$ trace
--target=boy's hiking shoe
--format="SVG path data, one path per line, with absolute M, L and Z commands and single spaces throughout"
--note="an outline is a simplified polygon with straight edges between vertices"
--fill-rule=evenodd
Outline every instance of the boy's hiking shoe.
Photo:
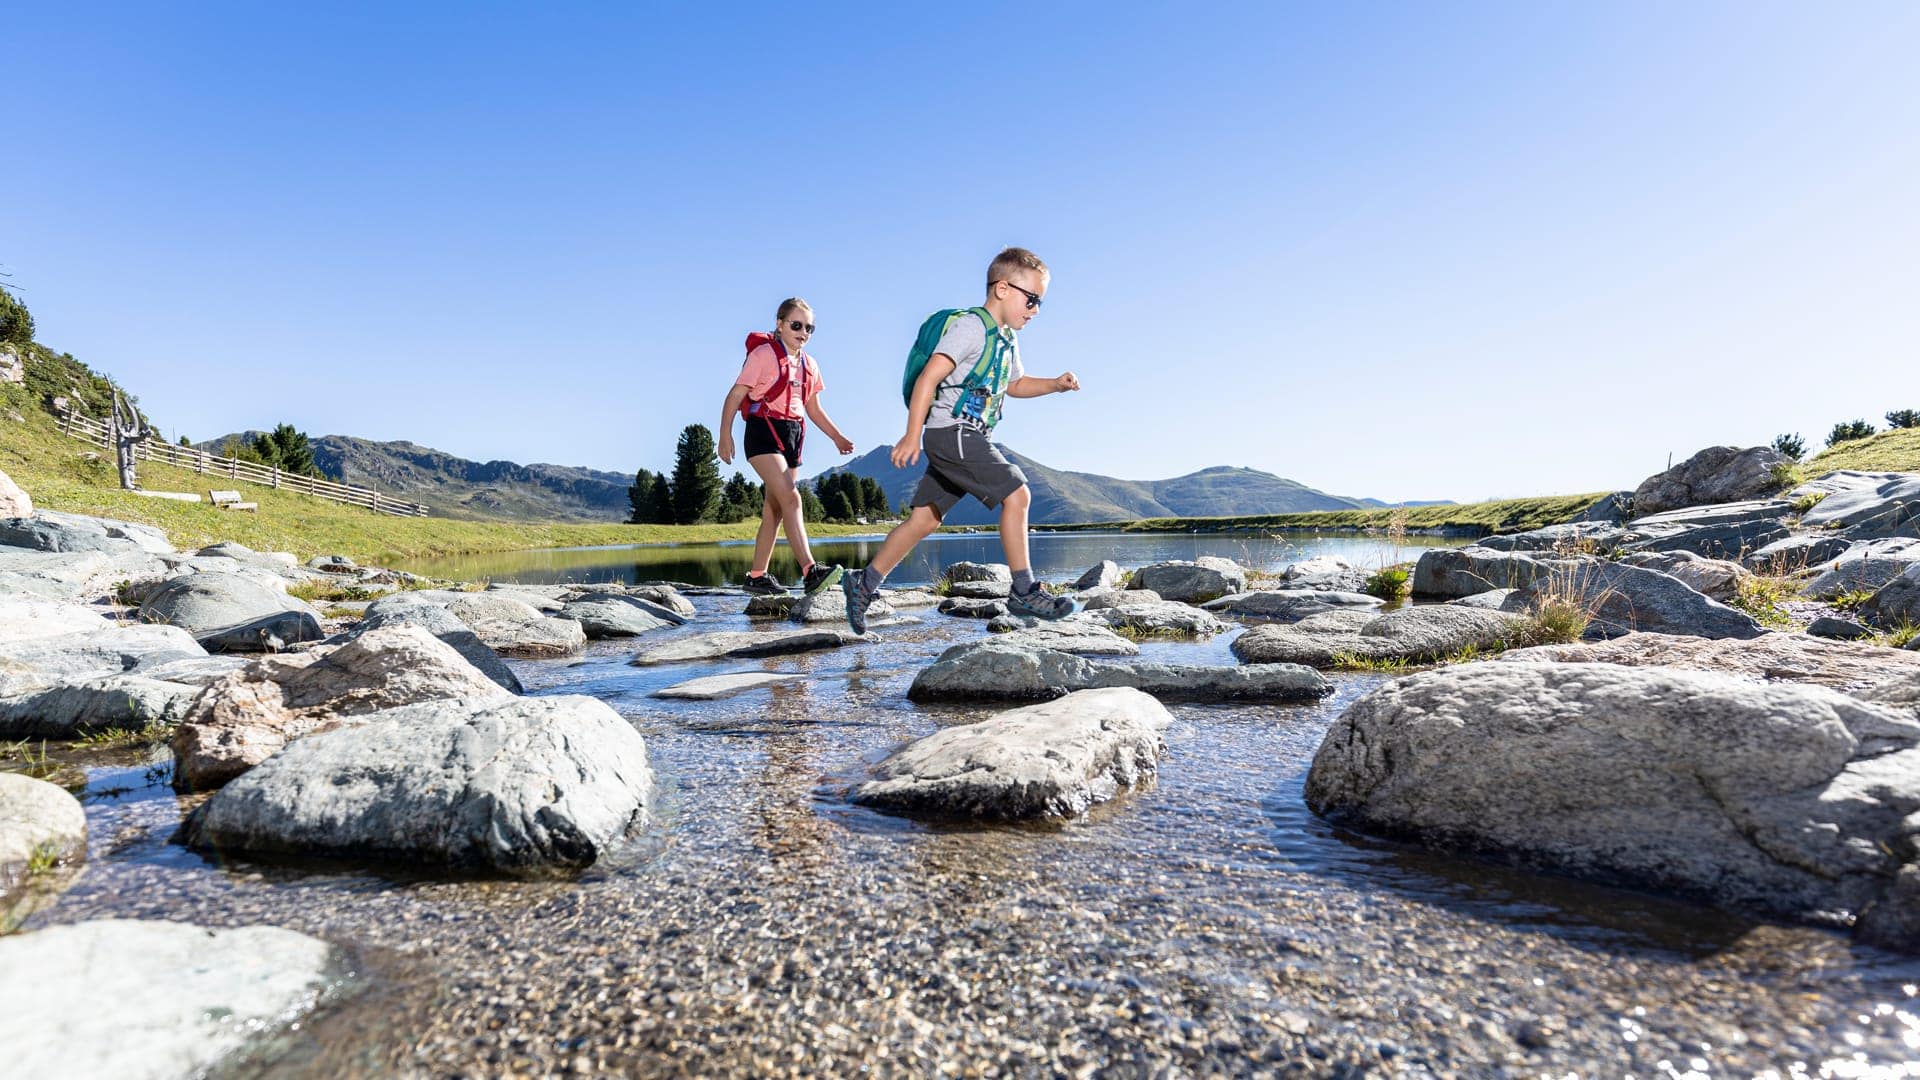
M 1026 594 L 1011 593 L 1006 605 L 1011 614 L 1032 616 L 1049 620 L 1061 619 L 1073 613 L 1075 603 L 1067 596 L 1057 596 L 1037 586 Z
M 775 595 L 787 592 L 786 587 L 773 575 L 769 572 L 764 574 L 747 576 L 743 587 L 747 593 L 757 595 Z
M 864 571 L 842 575 L 840 583 L 846 602 L 846 612 L 849 625 L 855 634 L 865 634 L 867 630 L 866 612 L 872 598 L 868 596 L 864 587 Z
M 816 562 L 804 575 L 803 588 L 805 595 L 812 596 L 843 577 L 843 569 L 839 564 L 830 565 Z

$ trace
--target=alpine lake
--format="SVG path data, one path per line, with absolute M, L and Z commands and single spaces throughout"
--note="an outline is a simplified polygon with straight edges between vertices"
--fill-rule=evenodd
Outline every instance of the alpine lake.
M 353 971 L 307 1021 L 222 1076 L 746 1075 L 1893 1077 L 1920 1074 L 1920 962 L 1856 945 L 1843 936 L 1429 852 L 1331 828 L 1303 807 L 1303 777 L 1328 723 L 1387 676 L 1335 673 L 1335 695 L 1306 706 L 1176 706 L 1158 779 L 1074 821 L 1029 825 L 939 825 L 853 807 L 843 792 L 874 761 L 914 737 L 999 710 L 908 703 L 912 675 L 951 644 L 981 636 L 983 624 L 919 609 L 920 622 L 878 630 L 879 643 L 775 659 L 632 667 L 633 643 L 597 642 L 581 658 L 509 662 L 532 694 L 591 693 L 631 719 L 645 736 L 661 786 L 657 815 L 626 854 L 575 879 L 534 882 L 437 880 L 406 868 L 209 860 L 170 842 L 188 801 L 171 791 L 166 750 L 51 750 L 56 768 L 83 772 L 92 851 L 76 882 L 28 919 L 29 926 L 103 917 L 173 918 L 210 926 L 277 924 L 346 947 Z M 1409 559 L 1435 540 L 1038 533 L 1032 545 L 1039 577 L 1069 581 L 1103 558 L 1127 567 L 1210 553 L 1265 570 L 1326 553 L 1365 567 Z M 531 583 L 668 580 L 709 587 L 740 580 L 750 544 L 509 553 L 401 566 L 433 577 Z M 888 584 L 926 583 L 948 562 L 1002 560 L 994 534 L 941 535 L 921 546 Z M 658 700 L 651 692 L 692 678 L 732 671 L 795 671 L 804 679 L 715 702 Z M 749 628 L 740 595 L 698 595 L 694 622 L 647 638 Z M 1232 631 L 1208 641 L 1145 641 L 1143 658 L 1229 664 Z M 817 557 L 857 567 L 879 547 L 877 539 L 820 541 Z M 799 574 L 783 546 L 774 571 L 791 583 Z

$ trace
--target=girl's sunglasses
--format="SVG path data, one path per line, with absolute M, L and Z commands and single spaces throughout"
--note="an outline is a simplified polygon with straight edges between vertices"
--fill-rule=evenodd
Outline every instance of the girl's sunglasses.
M 807 323 L 797 320 L 790 320 L 787 325 L 790 330 L 797 333 L 802 331 L 810 335 L 815 331 L 815 325 L 811 323 Z

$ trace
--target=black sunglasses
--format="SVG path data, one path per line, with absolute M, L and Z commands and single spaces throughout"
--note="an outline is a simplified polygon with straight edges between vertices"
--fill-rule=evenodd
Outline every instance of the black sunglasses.
M 1007 280 L 1002 281 L 1024 295 L 1026 299 L 1026 306 L 1028 310 L 1038 310 L 1043 302 L 1040 295 L 1022 288 Z
M 810 335 L 815 331 L 815 326 L 811 323 L 807 323 L 797 320 L 790 320 L 787 325 L 790 330 L 797 333 L 803 331 Z

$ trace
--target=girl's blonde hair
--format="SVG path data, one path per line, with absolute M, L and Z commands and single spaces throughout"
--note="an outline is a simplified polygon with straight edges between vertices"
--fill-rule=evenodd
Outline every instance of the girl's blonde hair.
M 808 302 L 801 298 L 791 297 L 783 301 L 779 307 L 776 316 L 776 321 L 783 320 L 796 309 L 804 308 L 810 312 L 813 310 Z

